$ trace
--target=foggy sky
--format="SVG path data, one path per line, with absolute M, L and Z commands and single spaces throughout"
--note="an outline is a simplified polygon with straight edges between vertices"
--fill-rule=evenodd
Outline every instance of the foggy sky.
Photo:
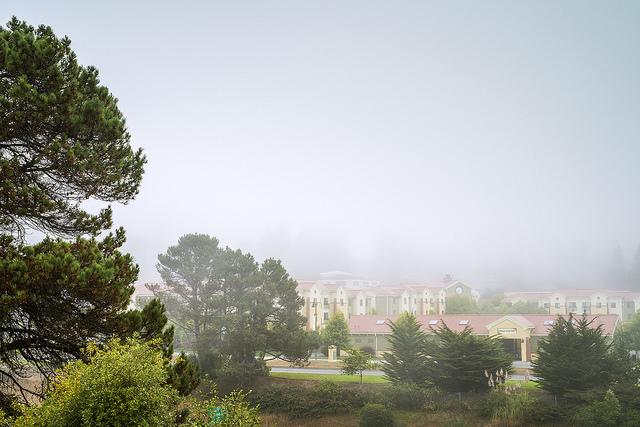
M 143 147 L 149 160 L 139 197 L 127 206 L 114 206 L 114 223 L 127 229 L 127 247 L 141 267 L 140 281 L 156 281 L 155 258 L 184 233 L 199 232 L 217 236 L 222 244 L 252 252 L 259 260 L 269 256 L 280 258 L 296 278 L 312 278 L 327 270 L 344 270 L 375 279 L 434 281 L 449 273 L 478 286 L 617 286 L 602 280 L 613 249 L 620 244 L 628 263 L 640 241 L 640 3 L 631 1 L 432 2 L 344 1 L 205 1 L 22 1 L 2 2 L 0 17 L 5 24 L 13 14 L 33 24 L 49 24 L 58 35 L 68 35 L 81 64 L 97 66 L 103 82 L 118 98 L 136 147 Z

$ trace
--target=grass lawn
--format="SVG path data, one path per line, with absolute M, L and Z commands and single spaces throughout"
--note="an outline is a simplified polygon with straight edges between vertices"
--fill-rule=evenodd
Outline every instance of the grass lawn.
M 294 380 L 311 380 L 316 381 L 325 380 L 337 382 L 356 383 L 360 383 L 360 377 L 356 375 L 328 374 L 291 373 L 289 372 L 270 372 L 271 377 L 291 379 Z M 368 384 L 380 384 L 389 382 L 384 378 L 379 376 L 363 375 L 363 383 Z

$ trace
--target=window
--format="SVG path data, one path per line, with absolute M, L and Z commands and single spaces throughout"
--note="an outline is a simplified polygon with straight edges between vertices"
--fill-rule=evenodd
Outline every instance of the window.
M 554 324 L 554 320 L 546 320 L 543 322 L 544 326 L 552 326 Z
M 329 298 L 326 298 L 325 296 L 324 301 L 324 305 L 327 306 L 329 305 Z
M 438 322 L 438 320 L 431 320 L 428 322 L 430 326 L 431 324 L 432 326 L 437 324 Z
M 582 307 L 585 308 L 588 306 L 588 303 L 585 301 L 582 302 Z
M 359 300 L 359 304 L 362 308 L 363 304 L 363 300 L 361 300 L 363 299 Z
M 344 301 L 342 297 L 340 300 L 340 305 L 344 305 Z
M 555 308 L 557 309 L 560 308 L 560 304 L 556 302 L 555 304 Z
M 468 320 L 464 319 L 466 320 L 461 320 L 457 323 L 460 325 L 467 325 L 469 324 L 469 320 Z
M 612 308 L 616 308 L 616 304 L 617 303 L 613 302 L 611 304 L 610 302 L 610 307 Z
M 383 325 L 385 324 L 385 320 L 377 320 L 376 323 L 376 325 Z
M 407 302 L 407 300 L 406 296 L 403 300 L 403 302 L 406 306 Z
M 576 302 L 570 302 L 569 301 L 568 306 L 570 309 L 575 309 L 576 307 Z
M 550 304 L 548 303 L 544 303 L 544 308 L 549 308 L 550 306 Z
M 327 321 L 328 319 L 329 321 L 329 314 L 328 312 L 324 312 L 323 315 L 323 320 Z
M 597 302 L 596 304 L 596 308 L 602 308 L 602 304 L 601 302 Z

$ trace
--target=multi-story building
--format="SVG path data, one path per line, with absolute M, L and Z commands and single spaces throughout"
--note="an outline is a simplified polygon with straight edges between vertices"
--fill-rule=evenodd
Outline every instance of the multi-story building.
M 553 291 L 511 292 L 505 292 L 505 300 L 510 303 L 523 302 L 530 302 L 537 303 L 539 307 L 543 308 L 551 314 L 566 314 L 570 313 L 583 314 L 617 314 L 623 322 L 631 320 L 640 309 L 640 292 L 603 289 L 561 289 Z
M 307 328 L 311 330 L 317 330 L 322 328 L 337 311 L 342 312 L 347 319 L 353 316 L 368 315 L 393 316 L 406 311 L 417 315 L 438 314 L 445 314 L 447 298 L 453 295 L 467 295 L 477 300 L 478 295 L 471 287 L 461 281 L 453 280 L 437 283 L 408 283 L 391 286 L 380 286 L 378 282 L 358 279 L 331 279 L 325 278 L 315 281 L 298 281 L 298 292 L 304 299 L 302 313 L 307 319 Z

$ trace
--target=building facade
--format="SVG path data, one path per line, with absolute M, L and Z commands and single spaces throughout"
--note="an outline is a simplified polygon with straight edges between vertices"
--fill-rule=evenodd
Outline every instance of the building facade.
M 505 301 L 510 303 L 523 302 L 530 302 L 537 303 L 539 307 L 543 308 L 550 314 L 567 314 L 571 313 L 578 314 L 617 314 L 623 322 L 631 320 L 640 310 L 640 292 L 625 291 L 604 289 L 563 289 L 554 291 L 516 292 L 505 292 Z
M 547 336 L 555 321 L 556 316 L 544 314 L 526 315 L 478 315 L 462 314 L 460 315 L 420 315 L 416 316 L 425 332 L 432 333 L 432 328 L 437 328 L 443 324 L 455 331 L 461 331 L 466 327 L 471 328 L 476 335 L 495 336 L 502 340 L 506 350 L 512 354 L 515 360 L 530 361 L 536 356 L 540 339 Z M 352 344 L 357 347 L 372 347 L 378 355 L 390 350 L 388 338 L 391 334 L 390 322 L 396 321 L 398 316 L 387 317 L 372 315 L 352 316 L 348 321 L 351 334 Z M 594 320 L 593 327 L 602 326 L 604 334 L 611 340 L 620 322 L 619 315 L 609 314 L 602 315 L 587 315 L 587 320 Z
M 339 311 L 348 319 L 354 316 L 376 315 L 383 316 L 392 316 L 407 312 L 419 315 L 435 314 L 440 315 L 445 313 L 447 298 L 455 295 L 468 296 L 477 300 L 478 294 L 468 285 L 460 281 L 454 280 L 438 283 L 407 283 L 390 286 L 380 286 L 378 282 L 353 279 L 349 280 L 337 279 L 324 279 L 315 281 L 298 281 L 298 293 L 304 300 L 304 305 L 300 313 L 307 318 L 307 330 L 319 330 Z

